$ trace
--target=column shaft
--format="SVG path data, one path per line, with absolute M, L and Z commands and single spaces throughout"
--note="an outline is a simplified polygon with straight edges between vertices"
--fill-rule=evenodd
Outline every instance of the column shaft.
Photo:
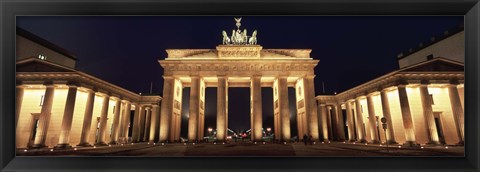
M 457 134 L 459 138 L 459 144 L 463 144 L 464 140 L 464 112 L 463 108 L 461 104 L 460 97 L 458 92 L 457 85 L 453 84 L 450 84 L 448 87 L 449 94 L 450 100 L 451 105 L 454 118 L 456 125 Z
M 198 122 L 200 107 L 199 108 L 200 98 L 199 94 L 200 90 L 200 80 L 199 76 L 191 76 L 190 100 L 190 110 L 188 124 L 188 139 L 191 143 L 197 139 L 198 127 Z
M 123 122 L 122 120 L 123 127 L 121 132 L 121 136 L 125 139 L 124 142 L 128 142 L 128 134 L 130 123 L 131 110 L 131 106 L 130 102 L 126 102 L 125 104 L 126 104 L 125 110 L 123 115 L 122 116 Z
M 220 76 L 216 79 L 218 79 L 217 94 L 217 130 L 216 128 L 217 133 L 216 138 L 220 141 L 225 141 L 227 136 L 227 106 L 226 102 L 227 94 L 227 80 L 225 76 Z
M 368 95 L 367 98 L 367 105 L 369 117 L 369 125 L 371 138 L 371 142 L 374 143 L 379 143 L 379 138 L 380 138 L 377 131 L 377 121 L 375 113 L 374 104 L 372 95 Z
M 91 146 L 89 143 L 89 139 L 88 141 L 90 131 L 93 113 L 94 103 L 95 99 L 95 95 L 94 91 L 90 90 L 87 90 L 87 100 L 84 115 L 82 130 L 82 132 L 79 145 L 77 146 Z
M 107 122 L 108 108 L 110 95 L 104 95 L 104 99 L 103 99 L 101 112 L 100 121 L 99 132 L 97 140 L 98 141 L 94 144 L 97 145 L 107 145 L 104 140 L 105 138 L 105 133 L 107 126 Z
M 263 133 L 262 132 L 262 109 L 261 80 L 261 76 L 253 76 L 251 79 L 251 91 L 253 104 L 253 114 L 252 118 L 253 122 L 252 131 L 252 139 L 255 141 L 261 141 Z
M 321 109 L 321 123 L 322 121 L 321 127 L 322 125 L 322 130 L 323 140 L 325 141 L 329 140 L 328 127 L 327 108 L 325 104 L 322 104 L 320 105 Z
M 344 125 L 345 125 L 342 111 L 341 104 L 337 104 L 336 107 L 337 123 L 337 137 L 338 141 L 343 141 L 345 140 L 345 136 Z
M 66 104 L 65 103 L 64 113 L 62 121 L 61 128 L 58 145 L 55 147 L 59 148 L 62 148 L 71 147 L 69 143 L 70 134 L 72 123 L 73 116 L 77 91 L 77 86 L 73 85 L 68 85 L 69 89 L 68 90 Z
M 140 134 L 141 126 L 140 122 L 143 109 L 144 108 L 140 105 L 139 104 L 135 105 L 135 112 L 133 125 L 132 132 L 132 142 L 139 142 L 140 140 Z
M 163 98 L 161 102 L 160 129 L 159 136 L 159 140 L 160 142 L 164 142 L 168 140 L 169 138 L 170 127 L 171 121 L 171 117 L 173 109 L 174 83 L 174 78 L 170 76 L 164 76 L 164 83 Z
M 332 130 L 333 128 L 332 121 L 333 121 L 332 117 L 333 115 L 331 110 L 332 110 L 330 105 L 329 104 L 326 108 L 327 112 L 326 114 L 327 130 L 328 136 L 328 140 L 333 140 L 333 134 Z
M 319 140 L 318 117 L 317 109 L 317 105 L 315 99 L 314 74 L 310 76 L 306 76 L 304 80 L 305 94 L 305 114 L 307 118 L 308 131 L 307 131 L 309 136 L 311 136 L 315 140 Z
M 23 100 L 24 92 L 24 88 L 25 90 L 24 86 L 20 85 L 17 85 L 16 88 L 16 109 L 15 113 L 16 111 L 15 120 L 16 118 L 15 124 L 17 127 L 18 123 L 19 116 L 21 109 Z
M 289 107 L 288 92 L 287 77 L 285 76 L 280 76 L 278 79 L 278 92 L 279 110 L 279 114 L 278 119 L 280 127 L 281 139 L 281 140 L 286 141 L 290 141 L 291 136 L 290 121 L 290 112 Z
M 117 144 L 118 142 L 118 134 L 120 129 L 119 126 L 120 118 L 121 104 L 121 100 L 119 99 L 117 99 L 115 104 L 114 113 L 113 123 L 113 127 L 111 135 L 110 144 Z
M 348 133 L 348 137 L 349 141 L 355 141 L 355 135 L 353 115 L 352 111 L 351 102 L 348 101 L 344 104 L 346 104 L 347 120 L 348 127 L 347 125 Z
M 359 96 L 355 99 L 356 111 L 356 127 L 357 131 L 358 141 L 364 143 L 362 142 L 366 142 L 365 138 L 364 125 L 363 118 L 362 109 Z
M 382 90 L 380 95 L 381 97 L 382 109 L 383 115 L 387 120 L 386 139 L 388 142 L 393 144 L 396 143 L 394 134 L 393 129 L 392 120 L 390 112 L 390 108 L 389 103 L 387 92 L 386 90 Z
M 429 92 L 428 91 L 428 85 L 426 84 L 421 84 L 420 89 L 420 96 L 422 104 L 423 112 L 424 117 L 427 131 L 426 131 L 428 138 L 428 143 L 431 144 L 439 144 L 439 138 L 436 127 L 433 114 L 432 104 Z
M 149 141 L 150 133 L 151 123 L 152 117 L 151 113 L 151 109 L 152 108 L 148 107 L 146 109 L 145 121 L 144 132 L 143 141 Z
M 37 148 L 45 147 L 48 145 L 45 145 L 46 137 L 50 121 L 51 113 L 52 106 L 54 97 L 54 89 L 55 89 L 53 84 L 48 84 L 45 91 L 43 103 L 41 110 L 41 113 L 39 118 L 39 122 L 37 130 L 37 133 L 35 137 L 34 144 L 32 147 Z
M 157 129 L 157 124 L 158 126 L 159 122 L 158 105 L 152 105 L 151 121 L 150 128 L 149 138 L 149 142 L 157 142 L 158 140 L 158 134 L 156 133 Z
M 411 111 L 409 105 L 408 96 L 407 94 L 405 85 L 399 85 L 398 88 L 399 99 L 400 103 L 402 116 L 405 133 L 406 141 L 405 145 L 416 145 L 415 135 L 415 131 L 411 114 Z

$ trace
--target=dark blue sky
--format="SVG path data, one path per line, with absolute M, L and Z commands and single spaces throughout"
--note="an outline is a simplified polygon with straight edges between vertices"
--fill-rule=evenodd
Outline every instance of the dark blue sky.
M 161 93 L 163 89 L 162 69 L 156 60 L 166 58 L 165 49 L 174 48 L 202 48 L 213 49 L 222 42 L 221 31 L 235 29 L 235 22 L 232 16 L 110 16 L 19 16 L 16 25 L 66 49 L 78 57 L 77 69 L 132 91 L 137 92 L 149 92 L 151 81 L 154 85 L 153 91 Z M 431 36 L 441 35 L 445 30 L 455 28 L 463 23 L 463 16 L 313 16 L 307 17 L 243 16 L 242 27 L 250 31 L 258 30 L 258 43 L 266 49 L 271 48 L 289 48 L 312 49 L 311 57 L 321 60 L 315 70 L 316 74 L 315 83 L 317 95 L 322 93 L 322 82 L 326 83 L 324 88 L 327 93 L 340 92 L 397 69 L 398 65 L 396 57 L 400 52 L 417 47 L 420 42 L 428 43 Z M 230 92 L 229 125 L 236 129 L 244 129 L 249 126 L 249 102 L 237 101 L 231 97 L 248 95 L 248 88 Z M 207 105 L 215 104 L 215 89 L 210 89 L 208 96 Z M 214 117 L 216 113 L 216 108 L 207 108 L 207 114 Z M 263 101 L 265 106 L 273 101 L 265 97 Z M 265 108 L 264 113 L 271 115 L 272 108 Z M 270 125 L 273 121 L 268 120 L 263 124 Z M 206 125 L 216 126 L 207 122 Z M 248 109 L 244 113 L 241 109 Z

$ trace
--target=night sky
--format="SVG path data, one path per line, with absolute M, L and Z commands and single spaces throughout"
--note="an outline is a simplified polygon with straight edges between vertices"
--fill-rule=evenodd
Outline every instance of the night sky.
M 43 38 L 69 51 L 78 57 L 77 70 L 87 73 L 136 93 L 150 93 L 150 83 L 153 83 L 153 92 L 162 95 L 163 87 L 163 70 L 157 61 L 167 56 L 165 49 L 213 49 L 222 42 L 221 30 L 225 30 L 230 34 L 231 30 L 236 28 L 233 16 L 136 16 L 44 16 L 17 16 L 17 26 Z M 307 17 L 243 16 L 241 28 L 246 28 L 250 34 L 256 28 L 258 43 L 265 49 L 273 48 L 312 49 L 311 57 L 320 61 L 315 70 L 315 79 L 316 95 L 323 94 L 322 83 L 324 81 L 326 94 L 341 92 L 394 70 L 398 69 L 397 54 L 418 47 L 419 43 L 428 43 L 431 36 L 441 35 L 446 30 L 456 28 L 464 23 L 464 16 L 315 16 Z M 235 131 L 250 128 L 249 88 L 229 88 L 229 127 Z M 216 112 L 216 88 L 206 88 L 206 114 L 205 130 L 209 127 L 215 128 Z M 264 127 L 273 127 L 273 97 L 271 88 L 262 88 Z M 189 89 L 184 89 L 182 136 L 186 136 L 187 121 L 185 115 L 188 111 Z M 295 106 L 294 89 L 290 87 L 289 91 L 292 125 L 292 135 L 296 135 Z

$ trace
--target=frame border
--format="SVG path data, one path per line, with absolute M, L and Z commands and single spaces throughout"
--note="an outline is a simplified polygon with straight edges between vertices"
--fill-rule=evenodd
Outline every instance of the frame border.
M 387 170 L 404 171 L 479 171 L 479 151 L 478 146 L 480 137 L 479 130 L 478 106 L 480 94 L 478 82 L 480 64 L 478 58 L 480 54 L 479 46 L 480 18 L 480 6 L 477 0 L 458 1 L 454 0 L 368 0 L 359 2 L 352 0 L 302 0 L 298 1 L 290 0 L 235 0 L 227 2 L 220 0 L 211 0 L 200 2 L 193 0 L 183 0 L 177 1 L 163 0 L 159 1 L 147 0 L 136 1 L 132 0 L 123 0 L 87 1 L 75 0 L 64 1 L 54 0 L 41 0 L 37 1 L 25 0 L 0 0 L 0 39 L 0 63 L 1 67 L 0 74 L 0 127 L 0 171 L 51 171 L 55 170 L 66 171 L 116 171 L 120 170 L 135 171 L 165 170 L 186 171 L 263 171 L 267 170 L 284 171 L 300 170 L 305 171 L 352 171 L 383 171 Z M 41 157 L 15 157 L 15 133 L 14 114 L 15 96 L 15 19 L 16 15 L 465 15 L 466 45 L 465 69 L 466 77 L 465 87 L 468 97 L 465 97 L 465 120 L 466 133 L 465 148 L 465 157 L 324 157 L 204 157 L 200 158 L 188 157 Z M 214 161 L 216 166 L 206 165 Z M 238 166 L 239 163 L 247 165 Z

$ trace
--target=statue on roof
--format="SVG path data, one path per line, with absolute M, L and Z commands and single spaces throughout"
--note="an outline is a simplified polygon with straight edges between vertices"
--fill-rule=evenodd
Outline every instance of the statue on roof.
M 257 32 L 256 30 L 254 31 L 252 36 L 248 36 L 247 33 L 247 29 L 244 29 L 243 31 L 240 29 L 241 23 L 240 23 L 242 18 L 241 17 L 239 18 L 234 18 L 234 19 L 236 22 L 237 29 L 232 30 L 232 34 L 231 37 L 228 37 L 228 35 L 226 31 L 224 29 L 222 32 L 223 39 L 222 44 L 225 45 L 255 45 L 257 44 L 257 40 L 256 36 Z

